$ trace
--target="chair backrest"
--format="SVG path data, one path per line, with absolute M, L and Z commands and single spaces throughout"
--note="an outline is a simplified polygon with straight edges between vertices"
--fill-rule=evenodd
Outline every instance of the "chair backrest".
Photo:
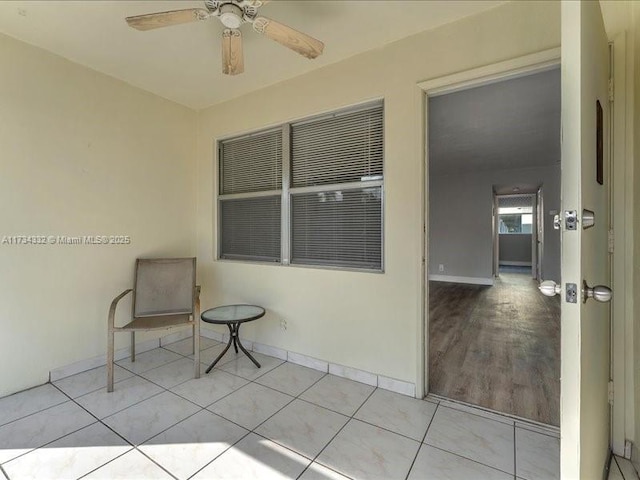
M 185 314 L 190 314 L 194 312 L 196 274 L 196 258 L 177 258 L 175 259 L 137 259 L 136 263 L 134 296 L 133 301 L 133 318 L 143 317 Z

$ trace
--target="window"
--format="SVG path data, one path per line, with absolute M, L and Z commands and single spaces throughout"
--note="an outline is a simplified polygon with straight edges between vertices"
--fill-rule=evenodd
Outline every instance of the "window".
M 514 195 L 502 195 L 498 196 L 498 208 L 499 230 L 499 234 L 531 234 L 533 231 L 533 208 L 535 195 L 529 194 L 516 194 Z
M 281 222 L 282 168 L 283 149 L 282 130 L 280 129 L 219 142 L 219 202 L 220 258 L 230 259 L 267 261 L 278 262 L 281 258 Z
M 383 228 L 383 106 L 381 102 L 356 109 L 351 109 L 312 119 L 284 125 L 279 129 L 219 142 L 219 258 L 239 260 L 265 260 L 288 264 L 382 270 Z
M 514 213 L 504 213 L 501 208 L 499 213 L 500 221 L 500 233 L 531 233 L 531 229 L 533 222 L 533 215 L 530 213 L 524 213 L 520 212 Z

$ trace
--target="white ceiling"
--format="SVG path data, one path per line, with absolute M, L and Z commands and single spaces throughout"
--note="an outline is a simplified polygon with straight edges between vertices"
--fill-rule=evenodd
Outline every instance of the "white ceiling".
M 274 1 L 260 8 L 260 15 L 272 18 L 318 38 L 325 43 L 324 55 L 311 61 L 254 32 L 247 23 L 242 27 L 245 55 L 245 74 L 231 77 L 222 75 L 220 38 L 223 27 L 217 19 L 142 32 L 129 28 L 123 19 L 128 16 L 177 9 L 203 6 L 203 1 L 90 1 L 6 1 L 0 1 L 0 32 L 37 46 L 171 100 L 196 109 L 204 108 L 384 45 L 419 32 L 472 15 L 504 3 L 500 0 L 432 1 L 331 0 L 327 1 Z
M 551 70 L 440 96 L 429 99 L 429 152 L 430 172 L 435 175 L 460 173 L 473 170 L 513 169 L 558 164 L 560 159 L 561 82 L 559 67 Z

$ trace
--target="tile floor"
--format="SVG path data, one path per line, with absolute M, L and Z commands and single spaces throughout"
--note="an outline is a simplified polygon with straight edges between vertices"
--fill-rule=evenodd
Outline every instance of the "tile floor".
M 638 480 L 639 476 L 630 460 L 615 455 L 612 456 L 609 468 L 608 480 Z
M 140 354 L 134 364 L 126 360 L 117 363 L 115 393 L 105 393 L 105 366 L 0 399 L 0 479 L 106 479 L 279 479 L 283 478 L 318 479 L 506 479 L 547 480 L 559 477 L 559 441 L 557 432 L 442 400 L 419 400 L 255 353 L 263 368 L 257 369 L 243 354 L 228 353 L 210 374 L 197 380 L 193 378 L 188 339 Z M 219 343 L 203 337 L 203 369 L 222 347 Z

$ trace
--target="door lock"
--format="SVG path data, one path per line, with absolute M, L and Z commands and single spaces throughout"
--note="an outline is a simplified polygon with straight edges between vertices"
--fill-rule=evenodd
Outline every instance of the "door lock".
M 565 299 L 567 303 L 577 303 L 578 294 L 577 289 L 577 285 L 573 283 L 567 283 L 566 286 L 566 292 Z
M 583 282 L 583 286 L 582 290 L 583 302 L 584 304 L 590 297 L 598 302 L 605 303 L 610 302 L 612 295 L 612 290 L 608 287 L 601 285 L 597 285 L 593 287 L 589 287 L 585 280 Z
M 562 287 L 551 280 L 540 282 L 539 289 L 543 295 L 551 297 L 561 294 L 562 290 Z M 568 303 L 577 303 L 577 285 L 572 283 L 566 283 L 565 301 Z
M 566 230 L 577 230 L 578 219 L 577 216 L 577 211 L 573 210 L 567 210 L 564 212 L 565 216 L 565 226 Z
M 577 211 L 573 210 L 564 210 L 565 226 L 566 230 L 577 230 L 578 220 Z M 587 229 L 593 226 L 595 222 L 595 216 L 594 212 L 584 208 L 582 215 L 583 228 Z M 562 221 L 560 215 L 556 214 L 553 220 L 553 226 L 555 230 L 561 230 Z

